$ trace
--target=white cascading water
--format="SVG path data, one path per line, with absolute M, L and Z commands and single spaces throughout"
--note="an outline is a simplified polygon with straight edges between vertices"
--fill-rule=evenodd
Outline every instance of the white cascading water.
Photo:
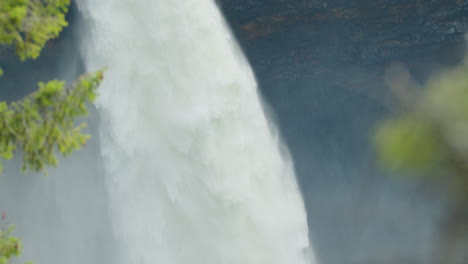
M 119 245 L 116 259 L 118 263 L 199 264 L 293 264 L 315 263 L 309 244 L 305 210 L 295 179 L 291 163 L 283 154 L 279 143 L 266 118 L 257 93 L 255 79 L 251 70 L 230 33 L 215 3 L 211 0 L 81 0 L 78 4 L 87 21 L 89 36 L 83 44 L 87 70 L 108 67 L 97 104 L 101 115 L 101 140 L 113 229 Z

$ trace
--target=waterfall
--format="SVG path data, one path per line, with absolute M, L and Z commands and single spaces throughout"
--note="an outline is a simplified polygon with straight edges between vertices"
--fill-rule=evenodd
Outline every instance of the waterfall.
M 315 263 L 309 241 L 305 209 L 296 183 L 292 165 L 262 107 L 253 73 L 228 29 L 218 8 L 213 0 L 80 0 L 78 5 L 86 20 L 87 35 L 83 42 L 83 51 L 87 71 L 108 66 L 97 104 L 101 118 L 100 139 L 105 172 L 105 184 L 109 197 L 112 228 L 118 247 L 114 257 L 118 263 L 199 264 L 292 264 Z

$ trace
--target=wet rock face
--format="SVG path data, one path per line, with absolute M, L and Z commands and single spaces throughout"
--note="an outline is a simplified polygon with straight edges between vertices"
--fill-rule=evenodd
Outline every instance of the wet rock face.
M 279 60 L 288 65 L 305 63 L 309 65 L 335 63 L 359 63 L 365 65 L 398 60 L 415 52 L 422 52 L 449 45 L 459 47 L 463 42 L 463 35 L 467 28 L 468 0 L 363 0 L 357 1 L 341 0 L 218 0 L 234 30 L 255 65 L 261 67 Z
M 433 240 L 443 205 L 441 195 L 432 189 L 385 177 L 374 161 L 371 138 L 375 124 L 395 107 L 384 80 L 384 72 L 391 63 L 400 62 L 406 65 L 416 81 L 423 82 L 431 75 L 443 68 L 460 63 L 465 52 L 464 34 L 468 29 L 468 0 L 230 0 L 217 0 L 247 55 L 257 76 L 262 93 L 272 107 L 284 138 L 289 147 L 294 160 L 299 182 L 304 195 L 311 233 L 320 263 L 328 264 L 357 263 L 387 263 L 382 259 L 415 259 L 410 263 L 428 263 L 434 246 Z

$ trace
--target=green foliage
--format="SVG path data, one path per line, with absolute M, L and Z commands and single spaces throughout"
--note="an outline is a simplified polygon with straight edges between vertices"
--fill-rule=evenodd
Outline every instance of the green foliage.
M 377 130 L 375 138 L 375 144 L 380 152 L 379 158 L 382 163 L 395 170 L 407 170 L 418 171 L 427 170 L 432 168 L 441 161 L 442 157 L 440 153 L 441 146 L 430 124 L 416 114 L 407 114 L 397 118 L 388 120 L 381 124 Z
M 406 111 L 397 116 L 383 122 L 378 127 L 374 138 L 379 157 L 383 165 L 395 169 L 423 172 L 446 172 L 445 175 L 455 175 L 456 181 L 451 180 L 451 185 L 457 185 L 457 189 L 468 187 L 468 67 L 466 64 L 447 71 L 429 81 L 422 94 L 408 106 Z
M 58 162 L 55 151 L 65 156 L 78 149 L 85 144 L 90 135 L 82 134 L 82 129 L 86 127 L 84 123 L 76 125 L 74 120 L 78 117 L 88 114 L 86 103 L 94 100 L 96 96 L 96 90 L 104 74 L 100 71 L 96 73 L 81 77 L 69 88 L 65 88 L 65 82 L 54 80 L 47 83 L 39 83 L 39 90 L 23 99 L 8 105 L 4 102 L 0 103 L 0 157 L 7 160 L 13 157 L 15 150 L 21 150 L 23 157 L 23 170 L 44 171 L 47 165 L 56 166 Z
M 22 245 L 18 238 L 11 236 L 11 232 L 12 233 L 14 229 L 13 225 L 8 228 L 4 229 L 0 229 L 0 264 L 5 264 L 9 263 L 10 259 L 17 256 L 21 253 Z
M 67 155 L 84 145 L 89 136 L 81 132 L 85 124 L 75 125 L 74 119 L 87 114 L 86 102 L 92 102 L 96 96 L 95 91 L 102 77 L 102 71 L 82 77 L 73 84 L 71 88 L 65 88 L 65 82 L 54 80 L 47 83 L 39 83 L 39 90 L 20 101 L 8 105 L 4 102 L 0 102 L 0 158 L 5 160 L 11 159 L 16 151 L 21 151 L 23 158 L 23 170 L 44 171 L 47 165 L 56 166 L 58 162 L 55 154 L 57 149 L 61 155 Z M 58 36 L 61 31 L 67 24 L 65 17 L 71 0 L 0 0 L 0 45 L 14 47 L 16 53 L 22 61 L 29 58 L 36 59 L 47 41 Z M 4 72 L 0 70 L 0 76 Z M 2 167 L 0 159 L 0 171 Z
M 103 76 L 102 71 L 82 76 L 69 87 L 65 87 L 65 82 L 54 80 L 47 83 L 39 83 L 39 90 L 19 101 L 9 104 L 0 101 L 0 173 L 2 169 L 2 159 L 11 159 L 16 152 L 20 151 L 23 158 L 23 170 L 44 171 L 47 165 L 56 166 L 57 162 L 56 151 L 65 156 L 83 146 L 89 137 L 81 131 L 86 124 L 75 124 L 76 118 L 87 114 L 86 103 L 94 101 L 96 94 L 96 90 Z M 65 17 L 71 0 L 0 0 L 0 48 L 7 47 L 12 47 L 21 60 L 36 59 L 47 42 L 51 39 L 57 37 L 64 27 L 68 25 Z M 11 235 L 13 231 L 12 227 L 5 229 L 0 227 L 0 264 L 8 264 L 11 258 L 20 254 L 22 246 L 19 240 Z M 4 74 L 0 66 L 0 77 Z
M 467 135 L 466 125 L 468 120 L 468 65 L 464 65 L 446 72 L 440 75 L 429 82 L 426 96 L 424 99 L 424 104 L 431 106 L 431 114 L 436 117 L 450 132 L 454 132 L 456 130 L 463 129 L 463 134 Z M 458 127 L 462 124 L 464 128 Z M 466 136 L 465 137 L 462 141 L 466 141 Z
M 51 39 L 57 37 L 64 27 L 68 25 L 65 19 L 65 15 L 71 0 L 2 0 L 0 3 L 0 45 L 13 45 L 17 54 L 22 61 L 29 58 L 37 58 L 46 42 Z
M 21 241 L 17 238 L 11 235 L 14 230 L 14 226 L 7 226 L 9 227 L 3 226 L 3 222 L 0 222 L 1 226 L 0 227 L 0 264 L 5 264 L 9 263 L 12 258 L 19 256 L 21 252 L 23 247 Z M 6 219 L 6 214 L 3 210 L 1 217 L 2 221 Z M 30 262 L 25 264 L 31 264 Z

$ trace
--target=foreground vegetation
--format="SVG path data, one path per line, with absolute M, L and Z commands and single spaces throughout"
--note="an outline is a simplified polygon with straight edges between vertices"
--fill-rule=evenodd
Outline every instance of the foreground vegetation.
M 46 166 L 58 166 L 56 154 L 67 155 L 83 146 L 89 137 L 81 131 L 86 124 L 76 124 L 76 118 L 88 114 L 86 104 L 93 101 L 96 96 L 96 90 L 104 74 L 100 71 L 95 73 L 84 75 L 68 87 L 64 81 L 55 80 L 45 83 L 39 83 L 37 91 L 19 101 L 10 103 L 0 101 L 0 173 L 2 168 L 2 159 L 8 160 L 17 155 L 21 155 L 23 159 L 23 170 L 29 170 L 37 172 L 46 172 Z M 33 59 L 37 58 L 48 41 L 57 37 L 68 24 L 65 18 L 71 0 L 0 0 L 0 49 L 16 53 L 20 60 Z M 12 236 L 13 226 L 0 226 L 0 264 L 6 264 L 14 257 L 19 255 L 22 247 L 20 240 Z M 7 73 L 0 66 L 0 76 Z M 2 213 L 3 221 L 6 213 Z
M 454 263 L 459 242 L 468 235 L 468 213 L 466 209 L 468 205 L 468 64 L 464 64 L 439 74 L 427 83 L 426 87 L 416 87 L 408 73 L 399 69 L 390 80 L 390 85 L 402 105 L 402 111 L 398 114 L 381 123 L 377 130 L 375 137 L 375 143 L 382 164 L 394 171 L 403 172 L 410 172 L 414 175 L 420 175 L 422 179 L 433 181 L 440 187 L 446 189 L 451 197 L 449 208 L 441 222 L 438 244 L 435 257 L 439 263 L 447 264 Z

